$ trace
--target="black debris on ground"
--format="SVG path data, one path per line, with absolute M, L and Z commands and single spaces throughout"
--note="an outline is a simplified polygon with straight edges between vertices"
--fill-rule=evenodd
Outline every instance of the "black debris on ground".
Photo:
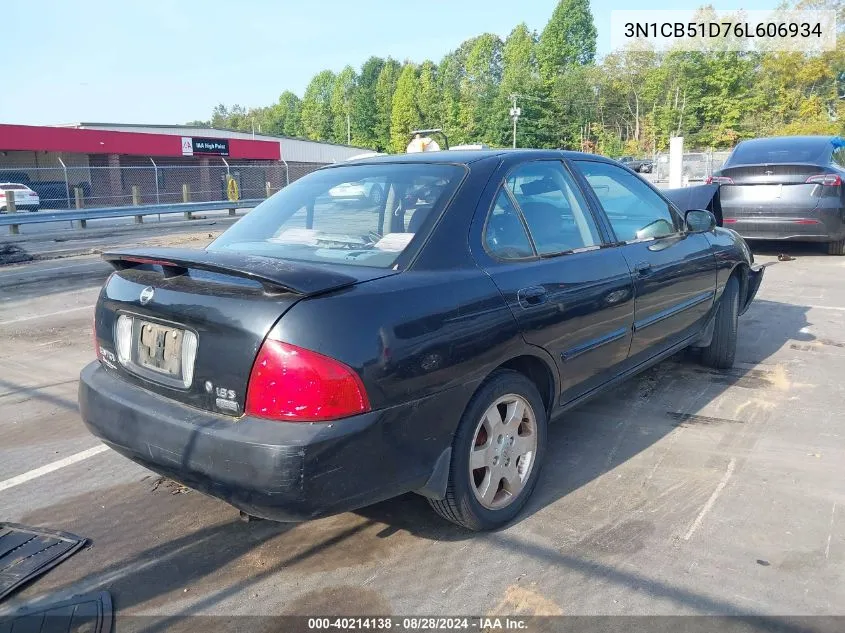
M 87 539 L 69 533 L 8 523 L 0 523 L 0 601 L 26 583 L 60 563 L 75 553 L 87 543 Z
M 7 615 L 0 615 L 0 633 L 17 632 L 45 633 L 55 631 L 95 633 L 110 633 L 113 629 L 113 611 L 111 597 L 107 591 L 73 596 L 69 599 L 34 605 L 26 605 Z
M 32 261 L 33 257 L 23 249 L 13 244 L 0 244 L 0 265 L 27 262 Z

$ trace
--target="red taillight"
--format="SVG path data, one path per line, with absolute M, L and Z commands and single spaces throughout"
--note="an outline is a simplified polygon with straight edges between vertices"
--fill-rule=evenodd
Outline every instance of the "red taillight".
M 733 218 L 724 218 L 723 220 L 723 224 L 732 224 L 737 222 L 737 219 Z
M 820 224 L 820 221 L 815 219 L 797 219 L 799 220 L 794 220 L 794 223 L 803 225 L 807 225 Z
M 729 177 L 721 176 L 709 176 L 705 179 L 706 184 L 733 184 L 733 180 Z
M 825 186 L 838 186 L 842 184 L 842 180 L 838 174 L 817 174 L 807 178 L 806 183 L 811 184 L 819 184 Z
M 245 410 L 246 414 L 262 418 L 284 421 L 319 421 L 334 420 L 370 411 L 370 404 L 363 384 L 354 370 L 342 363 L 326 356 L 284 342 L 268 339 L 263 344 L 253 366 L 248 385 Z

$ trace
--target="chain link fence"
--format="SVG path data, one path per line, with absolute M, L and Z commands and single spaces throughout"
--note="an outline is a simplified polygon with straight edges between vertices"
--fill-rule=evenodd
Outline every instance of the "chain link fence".
M 682 168 L 682 182 L 686 184 L 703 182 L 715 172 L 719 170 L 730 154 L 731 150 L 725 151 L 691 152 L 683 153 Z M 654 154 L 652 170 L 649 179 L 657 183 L 667 183 L 669 179 L 669 152 Z
M 176 203 L 182 202 L 225 201 L 233 198 L 242 199 L 265 198 L 290 183 L 324 165 L 317 163 L 288 163 L 267 161 L 216 163 L 195 165 L 179 164 L 159 164 L 147 159 L 149 165 L 137 164 L 140 159 L 133 164 L 116 166 L 69 166 L 65 168 L 15 167 L 0 167 L 0 182 L 24 183 L 39 195 L 41 209 L 48 210 Z

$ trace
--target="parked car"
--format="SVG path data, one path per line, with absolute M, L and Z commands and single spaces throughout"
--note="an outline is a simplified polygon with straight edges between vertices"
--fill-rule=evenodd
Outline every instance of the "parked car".
M 335 200 L 348 200 L 364 202 L 374 206 L 381 204 L 384 198 L 384 193 L 381 184 L 374 180 L 364 180 L 359 182 L 352 182 L 342 183 L 334 187 L 328 191 L 328 195 Z
M 793 136 L 754 139 L 739 143 L 724 164 L 709 181 L 720 184 L 720 200 L 725 223 L 747 239 L 776 239 L 826 243 L 830 255 L 845 255 L 845 150 L 845 141 L 838 137 L 820 136 Z
M 380 157 L 323 168 L 291 184 L 254 209 L 203 250 L 152 247 L 104 254 L 115 270 L 102 289 L 95 311 L 96 360 L 81 371 L 79 405 L 84 424 L 110 447 L 154 471 L 229 502 L 247 514 L 283 521 L 296 521 L 353 509 L 411 491 L 425 495 L 440 516 L 472 530 L 492 529 L 514 519 L 531 494 L 544 461 L 548 420 L 685 347 L 700 348 L 703 363 L 724 369 L 733 363 L 738 319 L 754 298 L 764 273 L 736 232 L 718 227 L 708 211 L 681 212 L 656 189 L 610 159 L 570 151 L 437 151 Z M 317 201 L 342 183 L 383 182 L 387 192 L 381 211 Z
M 0 180 L 22 184 L 28 187 L 39 195 L 41 206 L 45 208 L 68 208 L 74 205 L 74 187 L 80 187 L 87 199 L 91 194 L 91 185 L 87 182 L 80 182 L 70 185 L 64 180 L 32 180 L 27 171 L 0 169 Z
M 636 172 L 649 173 L 653 170 L 653 161 L 650 159 L 640 159 L 630 156 L 623 156 L 618 159 L 619 162 Z
M 27 186 L 20 183 L 0 183 L 0 212 L 7 212 L 9 209 L 9 199 L 13 197 L 16 210 L 38 211 L 40 204 L 40 200 L 38 194 Z

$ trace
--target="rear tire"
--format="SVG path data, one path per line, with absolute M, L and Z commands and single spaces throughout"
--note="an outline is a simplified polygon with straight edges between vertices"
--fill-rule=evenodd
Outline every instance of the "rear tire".
M 723 292 L 716 314 L 713 335 L 710 345 L 702 348 L 701 361 L 704 366 L 720 369 L 727 369 L 733 366 L 735 357 L 739 307 L 739 282 L 735 276 L 731 276 Z
M 834 242 L 827 243 L 827 251 L 828 255 L 841 256 L 845 255 L 845 239 L 841 239 Z
M 439 500 L 429 499 L 430 505 L 443 518 L 468 529 L 478 531 L 495 529 L 509 522 L 521 511 L 536 485 L 545 451 L 547 421 L 545 407 L 536 386 L 523 374 L 510 370 L 497 370 L 472 398 L 460 421 L 453 443 L 449 477 L 445 499 Z M 484 466 L 471 470 L 470 463 L 483 452 L 489 458 Z M 493 492 L 486 496 L 485 489 Z

